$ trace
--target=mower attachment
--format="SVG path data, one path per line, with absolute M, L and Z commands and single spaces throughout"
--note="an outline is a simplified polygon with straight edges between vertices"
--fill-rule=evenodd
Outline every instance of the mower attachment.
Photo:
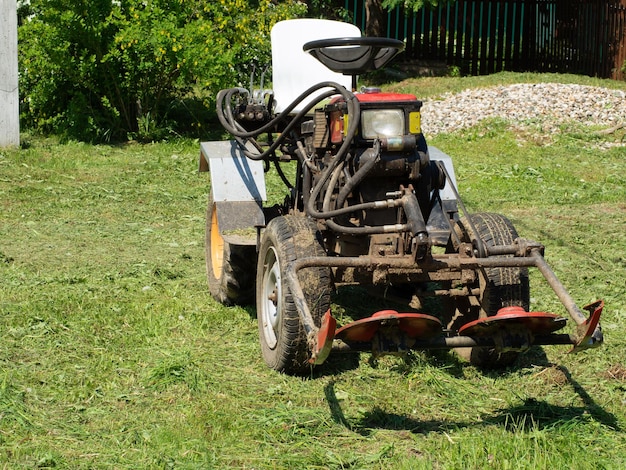
M 488 337 L 493 338 L 496 348 L 499 352 L 528 350 L 534 341 L 534 335 L 549 334 L 564 327 L 567 319 L 554 314 L 542 312 L 527 312 L 521 307 L 505 307 L 500 309 L 496 315 L 491 317 L 481 318 L 466 324 L 459 329 L 459 334 L 465 336 L 484 338 Z
M 413 346 L 416 340 L 427 341 L 442 334 L 442 323 L 436 318 L 425 314 L 415 313 L 399 313 L 393 310 L 384 310 L 376 313 L 370 317 L 355 321 L 337 330 L 336 338 L 349 345 L 368 344 L 367 349 L 371 350 L 374 357 L 386 354 L 400 354 L 408 352 Z
M 595 302 L 584 307 L 584 309 L 590 312 L 590 316 L 585 323 L 578 326 L 578 333 L 580 338 L 571 350 L 570 353 L 579 352 L 591 348 L 597 347 L 601 345 L 603 341 L 603 337 L 601 328 L 599 324 L 600 317 L 605 303 L 601 299 Z
M 322 320 L 322 324 L 316 336 L 316 342 L 310 363 L 317 365 L 322 364 L 332 351 L 342 352 L 351 351 L 371 351 L 374 356 L 404 353 L 410 350 L 443 349 L 478 347 L 494 348 L 499 354 L 511 351 L 524 352 L 534 345 L 573 344 L 572 353 L 599 346 L 602 342 L 601 330 L 598 326 L 603 304 L 601 300 L 586 307 L 592 313 L 587 322 L 578 328 L 585 330 L 580 338 L 576 335 L 562 334 L 553 334 L 566 325 L 566 318 L 548 312 L 526 312 L 522 307 L 504 307 L 494 316 L 479 319 L 468 323 L 459 329 L 458 335 L 447 336 L 439 319 L 426 314 L 416 313 L 399 313 L 393 310 L 382 310 L 369 317 L 354 321 L 336 330 L 336 321 L 328 309 Z
M 500 309 L 496 315 L 491 317 L 483 318 L 467 323 L 459 329 L 459 334 L 470 336 L 491 336 L 498 330 L 509 328 L 511 329 L 520 327 L 525 329 L 532 333 L 551 333 L 564 327 L 566 322 L 565 318 L 554 314 L 542 312 L 527 312 L 521 307 L 505 307 Z
M 333 340 L 335 336 L 336 326 L 337 323 L 334 317 L 332 317 L 330 309 L 328 309 L 322 318 L 322 322 L 317 335 L 317 341 L 314 347 L 314 353 L 309 362 L 313 364 L 322 364 L 331 352 L 333 345 Z
M 336 338 L 348 343 L 357 342 L 369 342 L 380 330 L 395 328 L 403 333 L 409 338 L 429 339 L 440 334 L 442 326 L 440 321 L 436 318 L 428 315 L 417 313 L 399 313 L 393 310 L 385 310 L 375 313 L 370 317 L 355 321 L 339 329 L 336 333 Z

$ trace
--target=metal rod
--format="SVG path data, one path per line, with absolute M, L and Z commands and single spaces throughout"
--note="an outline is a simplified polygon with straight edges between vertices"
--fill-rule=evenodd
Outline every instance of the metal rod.
M 478 233 L 471 219 L 470 214 L 467 210 L 459 193 L 444 163 L 439 166 L 444 173 L 447 181 L 449 185 L 455 196 L 457 203 L 460 207 L 464 215 L 467 222 L 470 226 L 473 233 Z M 484 254 L 486 253 L 486 246 L 483 241 L 480 237 L 476 237 L 476 247 L 479 253 Z M 453 226 L 451 226 L 451 233 L 456 237 L 456 233 Z M 459 242 L 461 240 L 456 240 Z
M 524 257 L 465 258 L 455 254 L 437 254 L 416 263 L 414 259 L 409 257 L 374 257 L 370 256 L 352 257 L 311 257 L 301 258 L 293 262 L 293 267 L 296 271 L 303 268 L 316 266 L 325 267 L 344 267 L 367 268 L 372 270 L 384 268 L 417 269 L 424 271 L 429 271 L 445 269 L 454 269 L 458 270 L 497 267 L 537 267 L 536 256 Z
M 572 318 L 579 326 L 585 324 L 587 320 L 586 316 L 577 306 L 575 302 L 566 289 L 541 255 L 537 249 L 532 249 L 532 256 L 535 261 L 535 265 L 543 275 L 546 280 L 566 309 Z
M 491 338 L 486 338 L 465 336 L 443 337 L 444 336 L 426 340 L 416 340 L 410 345 L 410 349 L 417 350 L 444 349 L 449 349 L 471 347 L 495 347 L 495 341 Z M 559 345 L 576 344 L 576 338 L 568 334 L 550 334 L 548 335 L 539 335 L 534 337 L 531 343 L 532 346 Z M 336 338 L 333 343 L 332 352 L 372 351 L 371 342 L 349 344 Z
M 578 326 L 585 324 L 587 320 L 586 316 L 577 306 L 573 299 L 548 265 L 541 253 L 541 248 L 533 247 L 528 256 L 522 257 L 465 258 L 455 254 L 447 254 L 435 255 L 419 262 L 407 257 L 385 257 L 375 258 L 370 256 L 356 257 L 307 257 L 298 259 L 288 265 L 285 270 L 286 280 L 298 309 L 307 335 L 317 334 L 318 328 L 315 324 L 303 293 L 297 274 L 299 270 L 309 267 L 349 267 L 362 268 L 368 270 L 396 268 L 420 270 L 424 272 L 446 269 L 461 270 L 494 267 L 536 267 L 540 271 L 571 317 Z M 422 347 L 433 348 L 471 347 L 476 345 L 465 337 L 441 338 Z M 507 252 L 514 249 L 515 245 L 499 250 L 499 252 Z M 551 343 L 545 344 L 572 344 L 571 342 L 563 343 Z

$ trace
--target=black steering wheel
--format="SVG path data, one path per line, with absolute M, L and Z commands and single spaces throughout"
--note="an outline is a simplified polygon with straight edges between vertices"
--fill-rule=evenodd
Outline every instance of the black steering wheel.
M 309 53 L 332 71 L 348 75 L 356 75 L 381 68 L 400 52 L 405 49 L 404 42 L 395 39 L 372 37 L 348 37 L 317 40 L 308 42 L 303 45 L 303 50 Z

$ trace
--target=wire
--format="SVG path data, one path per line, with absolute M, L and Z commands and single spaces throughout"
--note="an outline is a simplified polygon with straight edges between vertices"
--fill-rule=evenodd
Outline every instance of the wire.
M 340 209 L 333 211 L 318 211 L 315 207 L 315 202 L 333 174 L 350 156 L 349 151 L 359 126 L 360 120 L 360 105 L 354 94 L 341 85 L 335 82 L 328 81 L 317 84 L 309 88 L 302 93 L 281 113 L 259 128 L 247 132 L 233 115 L 231 103 L 235 95 L 245 95 L 250 96 L 250 92 L 243 88 L 233 88 L 219 91 L 216 100 L 217 116 L 223 127 L 234 136 L 241 147 L 244 155 L 253 160 L 265 160 L 276 155 L 275 151 L 288 139 L 291 131 L 320 101 L 334 95 L 340 94 L 346 101 L 349 125 L 342 144 L 312 189 L 305 210 L 308 215 L 314 218 L 328 218 L 330 214 L 340 215 L 355 210 L 355 207 Z M 275 141 L 271 143 L 268 149 L 262 152 L 254 137 L 277 128 L 279 123 L 290 121 Z M 291 112 L 301 103 L 308 99 L 313 93 L 326 88 L 330 89 L 314 99 L 309 101 L 305 107 L 294 116 L 290 116 Z M 251 142 L 261 153 L 253 153 L 246 148 L 246 141 Z M 305 165 L 306 156 L 296 153 Z M 324 199 L 328 201 L 328 195 L 324 194 Z M 326 191 L 332 191 L 332 187 L 328 187 Z

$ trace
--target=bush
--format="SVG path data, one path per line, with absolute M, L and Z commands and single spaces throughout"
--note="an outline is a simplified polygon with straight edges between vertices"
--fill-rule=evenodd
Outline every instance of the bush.
M 270 62 L 269 30 L 277 21 L 302 15 L 307 7 L 295 0 L 279 2 L 232 0 L 207 1 L 201 0 L 31 0 L 29 6 L 20 8 L 19 50 L 22 103 L 22 126 L 65 135 L 70 138 L 93 142 L 129 139 L 149 140 L 162 138 L 169 133 L 199 129 L 208 109 L 213 107 L 213 95 L 221 88 L 247 82 L 252 62 L 263 67 Z

